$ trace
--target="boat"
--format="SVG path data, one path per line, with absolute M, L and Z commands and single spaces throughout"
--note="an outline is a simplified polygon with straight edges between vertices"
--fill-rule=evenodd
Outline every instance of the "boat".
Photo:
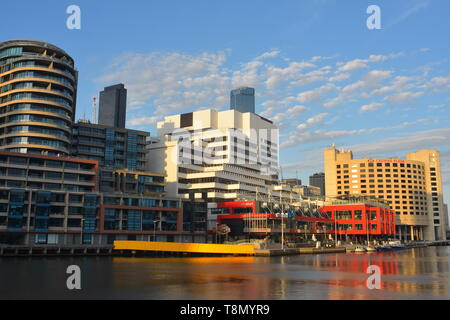
M 355 253 L 364 253 L 366 252 L 366 248 L 362 247 L 358 247 L 355 249 Z
M 380 245 L 382 246 L 378 246 L 377 249 L 379 251 L 391 251 L 392 249 L 392 247 L 388 245 Z
M 367 246 L 369 247 L 366 247 L 366 251 L 369 252 L 376 252 L 377 250 L 377 248 L 371 246 Z
M 390 245 L 392 249 L 404 249 L 406 246 L 399 241 L 393 241 L 389 242 L 389 244 Z

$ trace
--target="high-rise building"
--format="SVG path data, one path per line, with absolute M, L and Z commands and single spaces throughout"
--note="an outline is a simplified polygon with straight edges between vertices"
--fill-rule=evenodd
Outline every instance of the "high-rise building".
M 269 197 L 270 186 L 277 181 L 278 165 L 278 132 L 276 126 L 272 122 L 253 113 L 243 113 L 233 110 L 219 112 L 210 109 L 167 117 L 157 125 L 159 142 L 149 145 L 148 166 L 151 172 L 163 172 L 167 177 L 168 193 L 174 195 L 180 195 L 187 198 L 204 198 L 211 202 L 238 199 L 261 199 Z
M 114 190 L 114 170 L 127 170 L 130 172 L 142 172 L 146 170 L 145 166 L 146 140 L 150 134 L 146 132 L 81 122 L 77 122 L 73 128 L 72 155 L 79 158 L 99 161 L 100 170 L 100 191 L 110 192 Z
M 100 93 L 98 124 L 108 126 L 121 128 L 125 128 L 126 116 L 126 109 L 127 91 L 125 88 L 124 84 L 119 84 L 107 87 L 106 87 Z
M 382 199 L 387 201 L 392 209 L 396 211 L 396 233 L 399 239 L 408 240 L 442 240 L 445 236 L 445 223 L 440 160 L 440 153 L 436 150 L 429 149 L 406 154 L 406 159 L 391 158 L 387 159 L 353 159 L 352 151 L 339 151 L 334 146 L 324 150 L 324 165 L 325 169 L 326 193 L 327 198 L 334 199 L 338 197 L 366 197 Z
M 74 66 L 74 60 L 63 50 L 49 43 L 32 40 L 13 40 L 0 43 L 0 150 L 24 153 L 33 153 L 51 155 L 68 155 L 70 152 L 71 126 L 75 116 L 77 81 L 77 72 Z
M 250 112 L 255 114 L 255 88 L 243 87 L 231 91 L 230 98 L 230 109 L 238 111 L 242 113 Z
M 323 197 L 324 196 L 326 192 L 325 189 L 325 174 L 323 173 L 316 173 L 309 177 L 309 183 L 312 187 L 313 186 L 320 188 L 320 193 Z

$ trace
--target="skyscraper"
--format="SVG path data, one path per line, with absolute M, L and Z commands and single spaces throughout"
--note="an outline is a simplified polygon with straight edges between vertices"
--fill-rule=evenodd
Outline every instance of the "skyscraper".
M 238 111 L 242 113 L 250 112 L 255 114 L 255 89 L 247 87 L 243 87 L 231 91 L 230 100 L 230 109 Z
M 320 189 L 320 193 L 323 197 L 325 194 L 325 174 L 323 173 L 316 173 L 309 177 L 309 184 L 312 186 L 319 187 Z
M 74 67 L 74 61 L 69 55 L 59 48 L 46 42 L 31 40 L 13 40 L 0 43 L 0 136 L 0 150 L 13 152 L 55 155 L 68 155 L 70 151 L 71 128 L 75 115 L 77 80 L 77 72 Z
M 99 113 L 98 124 L 108 126 L 121 128 L 125 128 L 126 113 L 126 109 L 127 91 L 124 86 L 124 84 L 119 84 L 107 87 L 105 87 L 100 93 L 99 109 Z

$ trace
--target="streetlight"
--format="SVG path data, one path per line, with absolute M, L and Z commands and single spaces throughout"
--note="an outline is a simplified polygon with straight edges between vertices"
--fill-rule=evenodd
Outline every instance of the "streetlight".
M 82 246 L 83 244 L 83 231 L 84 223 L 85 219 L 83 217 L 81 220 L 81 227 L 80 242 Z
M 162 221 L 160 220 L 154 220 L 154 228 L 153 241 L 156 241 L 156 223 L 160 223 Z

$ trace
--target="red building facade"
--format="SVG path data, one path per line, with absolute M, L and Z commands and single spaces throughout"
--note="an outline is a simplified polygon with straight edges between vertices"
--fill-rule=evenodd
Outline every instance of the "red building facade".
M 330 216 L 335 223 L 338 235 L 362 235 L 395 236 L 395 212 L 388 207 L 367 202 L 368 203 L 351 203 L 326 205 L 322 207 L 322 210 L 325 214 Z
M 321 207 L 313 210 L 292 206 L 284 210 L 285 216 L 280 215 L 280 210 L 276 211 L 261 207 L 261 203 L 254 201 L 243 201 L 239 202 L 227 202 L 217 203 L 217 225 L 226 224 L 231 228 L 231 235 L 260 237 L 270 234 L 281 234 L 281 222 L 283 218 L 283 232 L 291 239 L 299 238 L 310 239 L 313 234 L 316 239 L 335 239 L 336 235 L 341 240 L 344 236 L 363 240 L 367 237 L 374 239 L 390 238 L 395 236 L 395 212 L 385 205 L 381 203 L 367 201 L 353 202 L 349 201 L 327 202 Z M 214 229 L 208 231 L 214 234 Z

